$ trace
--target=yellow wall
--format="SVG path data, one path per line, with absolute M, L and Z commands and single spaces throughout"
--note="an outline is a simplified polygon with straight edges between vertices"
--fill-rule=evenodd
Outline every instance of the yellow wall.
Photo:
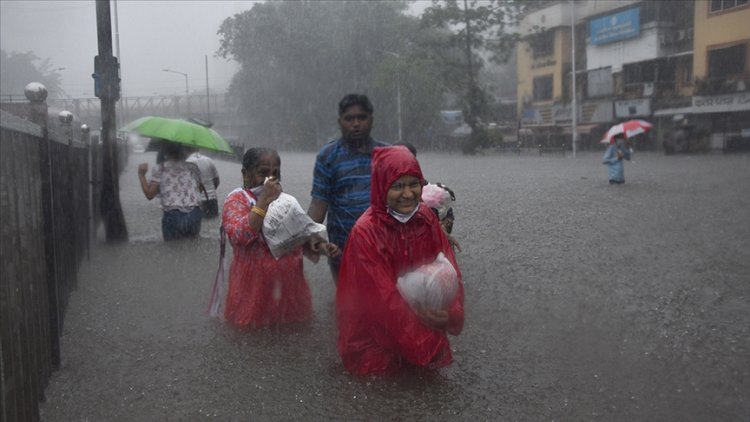
M 695 4 L 695 13 L 693 69 L 695 78 L 705 78 L 707 74 L 707 52 L 711 47 L 742 40 L 750 40 L 750 4 L 726 11 L 709 14 L 709 0 L 698 0 Z
M 521 115 L 524 106 L 523 102 L 524 96 L 528 97 L 531 103 L 548 105 L 561 100 L 563 93 L 563 66 L 570 61 L 570 32 L 568 28 L 561 27 L 550 30 L 555 30 L 554 45 L 554 51 L 552 55 L 534 59 L 528 43 L 524 41 L 519 42 L 517 48 L 517 102 L 519 115 Z M 553 98 L 548 101 L 533 101 L 533 79 L 538 76 L 553 75 Z

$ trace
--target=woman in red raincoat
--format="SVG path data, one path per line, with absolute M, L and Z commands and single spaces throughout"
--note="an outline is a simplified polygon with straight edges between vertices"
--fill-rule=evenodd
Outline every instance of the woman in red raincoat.
M 347 370 L 359 375 L 391 373 L 407 365 L 436 368 L 448 365 L 453 360 L 446 332 L 457 336 L 464 326 L 463 287 L 455 256 L 435 213 L 428 207 L 420 204 L 421 190 L 424 180 L 420 167 L 415 157 L 404 146 L 373 149 L 371 188 L 371 204 L 355 225 L 346 243 L 337 289 L 338 351 Z M 432 263 L 440 252 L 444 253 L 458 273 L 458 293 L 447 310 L 422 310 L 415 312 L 402 297 L 397 287 L 397 277 L 425 264 Z
M 277 259 L 273 257 L 261 231 L 266 209 L 281 194 L 280 177 L 280 159 L 276 150 L 264 148 L 251 148 L 244 154 L 242 172 L 244 186 L 231 192 L 225 201 L 222 214 L 222 226 L 233 248 L 233 259 L 230 267 L 229 286 L 225 302 L 224 317 L 231 324 L 241 327 L 260 327 L 268 325 L 308 321 L 312 317 L 311 294 L 303 272 L 303 247 L 301 246 Z M 335 255 L 340 252 L 334 244 L 323 242 L 315 247 L 324 253 Z

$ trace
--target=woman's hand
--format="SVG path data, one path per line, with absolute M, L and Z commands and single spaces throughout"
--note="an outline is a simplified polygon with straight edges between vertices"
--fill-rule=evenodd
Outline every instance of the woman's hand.
M 148 163 L 141 163 L 138 167 L 138 171 L 139 181 L 143 192 L 146 198 L 149 200 L 153 199 L 159 191 L 159 185 L 153 183 L 149 184 L 145 176 L 148 169 Z
M 444 310 L 437 310 L 425 308 L 420 308 L 416 310 L 416 312 L 419 318 L 428 326 L 434 329 L 441 330 L 445 330 L 449 317 L 448 311 Z
M 268 208 L 268 205 L 279 197 L 282 189 L 279 179 L 271 175 L 266 181 L 263 186 L 260 196 L 258 199 L 258 206 L 265 210 Z

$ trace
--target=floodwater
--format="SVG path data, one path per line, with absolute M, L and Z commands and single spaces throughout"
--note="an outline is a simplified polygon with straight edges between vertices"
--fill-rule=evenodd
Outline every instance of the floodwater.
M 153 153 L 131 155 L 127 171 L 121 178 L 122 200 L 131 240 L 125 245 L 98 245 L 85 265 L 67 311 L 62 344 L 62 366 L 52 377 L 41 409 L 43 421 L 286 420 L 473 420 L 730 421 L 750 419 L 750 155 L 667 156 L 638 152 L 626 166 L 624 186 L 610 186 L 600 153 L 579 153 L 577 158 L 537 154 L 479 156 L 419 154 L 426 178 L 454 188 L 457 198 L 454 234 L 464 249 L 458 256 L 466 287 L 466 327 L 460 336 L 451 338 L 455 363 L 436 372 L 412 371 L 393 377 L 352 377 L 344 371 L 335 349 L 334 287 L 325 264 L 304 263 L 313 294 L 314 320 L 306 325 L 239 332 L 203 315 L 218 262 L 218 220 L 205 221 L 201 240 L 166 244 L 161 241 L 159 200 L 145 201 L 137 182 L 136 167 L 139 161 L 155 162 Z M 314 153 L 282 153 L 282 185 L 307 208 Z M 220 161 L 220 199 L 241 182 L 240 164 Z

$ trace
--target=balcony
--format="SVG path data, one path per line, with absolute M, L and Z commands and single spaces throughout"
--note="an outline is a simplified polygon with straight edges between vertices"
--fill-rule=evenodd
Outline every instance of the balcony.
M 724 78 L 708 78 L 702 79 L 696 78 L 695 83 L 695 95 L 700 96 L 705 96 L 726 94 L 730 94 L 740 92 L 746 92 L 750 90 L 750 75 L 743 75 L 739 77 L 730 79 Z

